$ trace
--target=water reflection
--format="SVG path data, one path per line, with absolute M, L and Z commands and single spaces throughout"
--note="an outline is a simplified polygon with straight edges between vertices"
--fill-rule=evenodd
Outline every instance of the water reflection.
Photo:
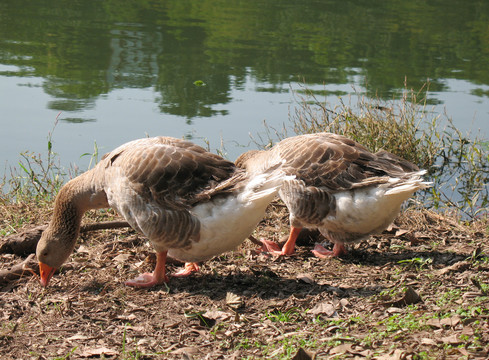
M 262 91 L 282 91 L 284 84 L 303 79 L 312 84 L 350 84 L 353 76 L 362 76 L 360 83 L 369 93 L 389 98 L 399 93 L 407 74 L 409 87 L 419 88 L 430 77 L 432 92 L 446 91 L 445 78 L 458 78 L 489 85 L 489 29 L 487 25 L 489 4 L 482 1 L 393 1 L 389 2 L 339 1 L 250 1 L 132 1 L 121 3 L 117 1 L 96 2 L 57 0 L 48 3 L 12 0 L 0 3 L 1 16 L 0 31 L 0 61 L 4 66 L 17 67 L 21 71 L 3 70 L 1 76 L 41 76 L 44 80 L 43 90 L 51 96 L 67 100 L 49 102 L 51 109 L 75 112 L 93 106 L 94 99 L 117 88 L 152 88 L 159 93 L 157 100 L 160 111 L 189 119 L 228 114 L 217 107 L 231 101 L 230 90 L 242 86 L 248 69 L 257 82 L 270 83 L 272 87 L 258 89 Z M 473 95 L 487 97 L 489 92 L 476 89 Z M 193 85 L 196 80 L 203 80 L 208 86 L 201 88 Z
M 447 0 L 443 1 L 350 1 L 254 0 L 245 2 L 234 0 L 146 0 L 114 1 L 55 0 L 49 1 L 1 0 L 0 5 L 0 122 L 3 134 L 0 138 L 0 154 L 15 164 L 19 153 L 26 150 L 45 151 L 45 139 L 60 111 L 60 122 L 54 138 L 57 152 L 62 153 L 65 165 L 90 150 L 95 140 L 104 152 L 132 138 L 150 135 L 186 136 L 203 145 L 207 140 L 213 150 L 220 149 L 222 140 L 231 159 L 236 157 L 250 142 L 248 134 L 263 131 L 263 121 L 280 129 L 293 110 L 291 88 L 300 93 L 302 82 L 317 96 L 334 101 L 357 90 L 360 94 L 375 95 L 388 99 L 399 97 L 407 79 L 407 88 L 420 89 L 429 77 L 428 104 L 450 105 L 455 122 L 477 128 L 487 126 L 489 107 L 489 3 L 482 1 Z M 195 81 L 202 81 L 206 86 L 197 86 Z

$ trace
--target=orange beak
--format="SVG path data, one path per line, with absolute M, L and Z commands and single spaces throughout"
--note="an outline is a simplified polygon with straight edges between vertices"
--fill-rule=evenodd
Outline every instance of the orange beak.
M 43 287 L 47 287 L 48 284 L 56 269 L 49 266 L 41 262 L 39 262 L 40 276 L 40 282 Z

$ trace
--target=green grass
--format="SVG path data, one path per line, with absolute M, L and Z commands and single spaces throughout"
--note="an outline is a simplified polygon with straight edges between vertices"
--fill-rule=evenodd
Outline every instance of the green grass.
M 401 341 L 408 334 L 417 332 L 430 328 L 425 324 L 426 317 L 422 315 L 416 314 L 417 310 L 418 310 L 416 306 L 408 306 L 409 311 L 406 311 L 402 313 L 395 313 L 377 322 L 377 326 L 371 328 L 367 334 L 360 341 L 365 347 L 373 349 L 380 343 L 387 339 L 394 342 Z
M 400 264 L 404 265 L 408 267 L 413 267 L 415 268 L 419 271 L 424 269 L 434 261 L 430 258 L 427 258 L 417 257 L 415 258 L 403 260 L 398 261 L 398 264 Z
M 296 322 L 304 318 L 301 314 L 299 309 L 295 307 L 294 307 L 282 312 L 281 310 L 275 309 L 269 312 L 268 311 L 265 313 L 265 317 L 273 322 L 286 322 L 284 323 Z
M 418 309 L 414 306 L 407 307 L 412 311 L 401 314 L 394 314 L 386 319 L 379 322 L 379 325 L 384 326 L 386 334 L 391 334 L 401 330 L 405 332 L 409 332 L 421 330 L 424 327 L 428 328 L 422 324 L 425 320 L 422 316 L 416 315 L 412 313 Z
M 436 304 L 437 305 L 441 307 L 448 305 L 449 305 L 460 299 L 462 295 L 462 291 L 459 289 L 450 289 L 446 292 L 445 292 L 437 297 Z
M 48 133 L 47 140 L 47 146 L 45 155 L 27 151 L 20 154 L 20 159 L 16 167 L 10 168 L 10 176 L 7 181 L 6 175 L 0 182 L 0 189 L 3 190 L 0 196 L 0 204 L 3 202 L 48 202 L 52 200 L 66 180 L 65 177 L 70 174 L 60 166 L 58 156 L 53 150 L 53 144 L 52 139 L 54 131 L 58 122 L 58 117 L 56 117 L 52 130 Z
M 122 342 L 121 357 L 121 359 L 126 360 L 136 360 L 140 359 L 145 355 L 137 349 L 137 344 L 135 350 L 132 350 L 128 349 L 127 345 L 127 341 L 126 332 L 127 325 L 131 325 L 127 323 L 124 327 Z

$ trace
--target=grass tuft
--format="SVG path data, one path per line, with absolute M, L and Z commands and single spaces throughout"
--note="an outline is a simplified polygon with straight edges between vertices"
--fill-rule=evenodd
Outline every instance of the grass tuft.
M 1 193 L 0 198 L 4 203 L 9 202 L 23 203 L 34 202 L 51 202 L 65 181 L 65 177 L 70 174 L 65 169 L 60 166 L 58 154 L 53 151 L 53 145 L 52 136 L 58 122 L 59 113 L 55 120 L 52 130 L 48 133 L 47 142 L 47 150 L 45 155 L 27 151 L 20 154 L 21 158 L 18 163 L 18 167 L 14 167 L 10 168 L 10 176 L 7 181 L 6 175 L 0 184 L 0 188 L 6 190 Z

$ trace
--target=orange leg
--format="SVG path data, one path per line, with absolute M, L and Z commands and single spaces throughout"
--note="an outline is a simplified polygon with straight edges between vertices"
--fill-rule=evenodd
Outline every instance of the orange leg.
M 302 229 L 303 228 L 299 228 L 291 226 L 289 237 L 287 241 L 283 246 L 281 254 L 284 255 L 292 255 L 295 249 L 295 244 L 299 234 Z
M 263 246 L 257 251 L 262 252 L 268 252 L 274 255 L 279 256 L 289 255 L 293 254 L 295 248 L 295 244 L 298 236 L 302 228 L 291 227 L 289 238 L 281 249 L 275 242 L 267 240 L 261 240 Z
M 132 280 L 126 281 L 124 285 L 143 288 L 147 288 L 170 281 L 166 275 L 166 263 L 167 251 L 162 252 L 157 252 L 157 260 L 155 269 L 153 273 L 145 273 Z
M 335 243 L 333 247 L 333 255 L 337 257 L 341 256 L 342 255 L 346 255 L 347 253 L 347 251 L 344 245 L 340 243 Z
M 315 247 L 312 251 L 314 255 L 320 258 L 337 257 L 348 254 L 347 253 L 347 251 L 344 245 L 340 243 L 335 243 L 332 251 L 326 249 L 322 246 L 318 244 L 317 243 Z
M 175 273 L 170 276 L 177 277 L 183 277 L 191 275 L 192 273 L 200 271 L 199 265 L 197 263 L 189 262 L 187 263 L 185 263 L 185 267 L 181 270 L 176 273 Z

